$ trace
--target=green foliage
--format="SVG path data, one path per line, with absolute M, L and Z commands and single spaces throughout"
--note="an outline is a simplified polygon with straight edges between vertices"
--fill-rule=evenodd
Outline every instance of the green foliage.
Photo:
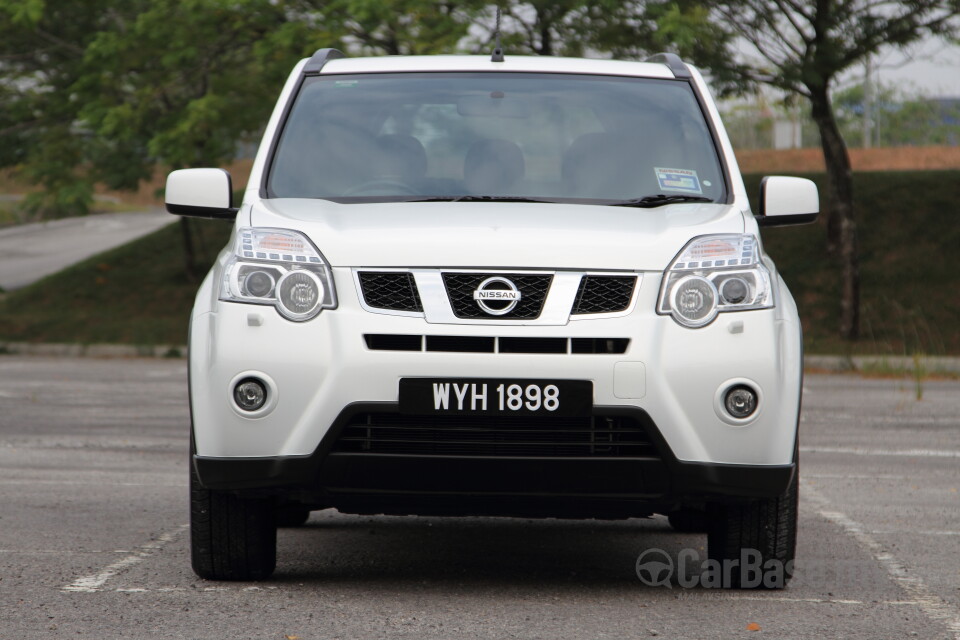
M 354 41 L 356 45 L 346 47 L 353 53 L 364 55 L 413 55 L 447 53 L 455 52 L 461 39 L 465 37 L 482 3 L 469 0 L 458 2 L 444 2 L 433 0 L 333 0 L 322 7 L 322 14 L 332 24 L 336 24 L 345 35 L 347 42 Z
M 12 25 L 29 28 L 35 26 L 42 20 L 45 7 L 45 0 L 30 0 L 10 1 L 8 0 L 0 3 L 0 13 L 6 14 L 10 19 Z
M 57 217 L 84 212 L 93 198 L 89 177 L 83 170 L 85 133 L 78 124 L 78 113 L 83 99 L 72 91 L 74 81 L 83 75 L 83 52 L 98 31 L 106 25 L 107 18 L 101 10 L 105 0 L 77 0 L 66 3 L 47 3 L 40 0 L 0 0 L 0 167 L 18 167 L 23 177 L 44 187 L 44 194 L 29 197 L 25 202 L 30 209 L 42 210 L 47 217 Z
M 96 178 L 115 188 L 134 188 L 158 163 L 169 167 L 214 166 L 232 160 L 239 140 L 261 128 L 290 65 L 304 53 L 306 43 L 294 44 L 287 33 L 289 27 L 281 5 L 267 0 L 240 0 L 229 4 L 216 0 L 151 0 L 138 3 L 127 0 L 128 17 L 121 28 L 101 31 L 85 49 L 85 72 L 73 86 L 85 99 L 78 117 L 90 127 L 94 136 L 89 147 Z
M 49 217 L 85 213 L 91 203 L 93 182 L 102 182 L 112 188 L 134 188 L 157 167 L 215 165 L 233 159 L 238 143 L 261 130 L 285 76 L 295 61 L 322 46 L 339 45 L 339 36 L 301 16 L 302 2 L 275 0 L 79 0 L 49 4 L 40 0 L 0 0 L 0 167 L 13 167 L 21 177 L 44 187 L 24 200 L 25 206 Z

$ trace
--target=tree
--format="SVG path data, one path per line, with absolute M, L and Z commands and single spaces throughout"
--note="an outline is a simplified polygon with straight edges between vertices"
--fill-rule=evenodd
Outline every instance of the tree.
M 133 188 L 159 164 L 173 168 L 217 165 L 234 159 L 239 142 L 259 132 L 294 61 L 316 49 L 321 42 L 337 44 L 337 39 L 289 18 L 286 4 L 269 0 L 239 0 L 229 3 L 213 0 L 124 0 L 125 15 L 117 17 L 114 25 L 97 33 L 84 52 L 84 66 L 72 87 L 84 101 L 77 117 L 92 134 L 87 151 L 100 179 L 112 188 Z
M 732 33 L 711 21 L 709 9 L 700 0 L 649 0 L 645 2 L 622 2 L 618 0 L 533 0 L 528 2 L 506 3 L 502 6 L 502 43 L 507 54 L 514 53 L 523 55 L 604 56 L 627 60 L 640 60 L 660 51 L 672 51 L 700 66 L 711 69 L 715 89 L 725 92 L 741 87 L 743 70 L 732 62 Z M 482 13 L 487 36 L 472 43 L 475 52 L 490 51 L 494 36 L 494 13 L 497 5 L 488 5 Z
M 717 16 L 751 46 L 759 60 L 744 70 L 746 80 L 769 84 L 788 93 L 801 96 L 809 102 L 813 119 L 819 130 L 826 168 L 827 234 L 829 247 L 841 264 L 840 334 L 845 340 L 856 340 L 859 336 L 859 264 L 857 226 L 854 216 L 852 178 L 849 156 L 831 101 L 832 86 L 840 73 L 887 46 L 905 47 L 925 37 L 955 33 L 960 6 L 959 0 L 817 0 L 811 3 L 792 0 L 735 0 L 714 4 Z
M 84 53 L 89 43 L 108 23 L 106 7 L 115 3 L 108 0 L 79 0 L 75 2 L 48 4 L 41 0 L 0 0 L 0 167 L 17 167 L 22 177 L 43 187 L 43 191 L 28 195 L 24 205 L 31 212 L 43 210 L 48 217 L 60 217 L 85 212 L 93 196 L 92 182 L 83 174 L 84 148 L 83 132 L 77 127 L 78 113 L 83 104 L 70 89 L 84 66 Z
M 0 166 L 15 166 L 24 177 L 44 187 L 27 204 L 47 217 L 87 213 L 96 181 L 115 189 L 134 189 L 159 166 L 172 168 L 219 165 L 234 158 L 239 142 L 261 130 L 283 80 L 294 61 L 321 46 L 339 42 L 337 35 L 302 19 L 294 2 L 263 0 L 237 0 L 229 4 L 218 0 L 86 0 L 72 3 L 16 2 L 0 1 L 0 45 L 0 61 L 4 74 L 0 89 L 0 150 Z M 182 219 L 187 277 L 197 276 L 189 221 Z
M 472 0 L 449 1 L 437 0 L 336 0 L 329 2 L 311 2 L 314 17 L 322 15 L 327 24 L 335 24 L 344 35 L 344 42 L 349 51 L 362 55 L 415 55 L 451 53 L 457 50 L 458 44 L 467 34 L 469 28 L 483 3 Z
M 21 176 L 43 188 L 28 197 L 27 206 L 39 216 L 56 217 L 86 213 L 92 201 L 94 182 L 116 189 L 134 189 L 159 166 L 171 168 L 221 164 L 234 158 L 239 142 L 258 134 L 294 61 L 322 47 L 338 47 L 362 54 L 434 53 L 453 50 L 472 22 L 471 2 L 437 2 L 433 0 L 235 0 L 80 0 L 54 3 L 43 0 L 0 0 L 0 167 L 14 167 Z
M 100 30 L 85 48 L 83 68 L 72 86 L 84 101 L 77 118 L 92 133 L 85 147 L 94 178 L 115 189 L 133 189 L 159 165 L 170 168 L 216 166 L 234 159 L 239 143 L 261 129 L 292 62 L 306 53 L 321 34 L 307 34 L 302 22 L 289 20 L 288 4 L 266 0 L 238 0 L 229 4 L 216 0 L 129 0 L 113 16 L 111 27 Z M 191 280 L 199 276 L 189 219 L 181 218 L 186 272 Z

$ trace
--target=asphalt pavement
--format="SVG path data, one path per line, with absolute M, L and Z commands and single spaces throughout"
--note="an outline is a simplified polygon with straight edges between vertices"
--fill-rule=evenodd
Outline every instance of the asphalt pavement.
M 912 382 L 841 375 L 807 375 L 801 432 L 801 504 L 797 576 L 786 590 L 769 592 L 730 591 L 678 585 L 649 586 L 639 579 L 635 567 L 641 554 L 657 548 L 674 564 L 705 553 L 705 536 L 674 533 L 663 518 L 612 522 L 478 518 L 363 517 L 316 511 L 304 528 L 280 530 L 276 578 L 264 583 L 217 583 L 197 579 L 190 569 L 188 544 L 186 363 L 182 360 L 141 359 L 117 360 L 0 356 L 0 639 L 207 638 L 497 638 L 913 638 L 960 639 L 960 381 L 924 381 L 921 401 Z
M 99 214 L 0 228 L 0 288 L 9 291 L 28 285 L 75 263 L 112 248 L 122 245 L 174 222 L 177 218 L 159 209 L 146 212 L 136 212 Z

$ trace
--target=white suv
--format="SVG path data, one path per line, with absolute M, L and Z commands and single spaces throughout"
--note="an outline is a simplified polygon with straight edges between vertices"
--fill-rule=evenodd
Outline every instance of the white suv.
M 783 586 L 793 565 L 797 511 L 797 433 L 802 381 L 802 336 L 795 303 L 761 244 L 758 227 L 813 221 L 818 211 L 817 189 L 806 179 L 770 176 L 763 184 L 758 215 L 753 215 L 729 140 L 700 73 L 669 53 L 639 62 L 508 56 L 503 62 L 482 56 L 348 58 L 327 48 L 296 65 L 269 120 L 240 208 L 232 208 L 230 175 L 218 169 L 175 170 L 168 178 L 165 203 L 172 214 L 234 220 L 234 234 L 199 290 L 190 323 L 192 559 L 198 576 L 215 579 L 264 579 L 275 570 L 277 526 L 303 524 L 311 510 L 333 507 L 344 513 L 619 518 L 667 514 L 675 528 L 707 532 L 710 558 L 735 564 L 747 552 L 758 554 L 766 573 L 760 586 Z

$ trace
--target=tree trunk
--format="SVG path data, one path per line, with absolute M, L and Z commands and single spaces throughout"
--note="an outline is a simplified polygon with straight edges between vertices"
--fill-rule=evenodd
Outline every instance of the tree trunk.
M 852 173 L 847 148 L 837 125 L 826 87 L 811 90 L 812 115 L 820 134 L 826 169 L 827 233 L 828 252 L 839 261 L 841 280 L 840 320 L 839 330 L 843 340 L 853 341 L 859 339 L 860 311 L 860 282 L 858 237 L 853 205 Z
M 554 52 L 551 29 L 550 30 L 551 23 L 547 17 L 548 16 L 538 16 L 541 44 L 539 52 L 540 55 L 549 56 L 554 55 Z

